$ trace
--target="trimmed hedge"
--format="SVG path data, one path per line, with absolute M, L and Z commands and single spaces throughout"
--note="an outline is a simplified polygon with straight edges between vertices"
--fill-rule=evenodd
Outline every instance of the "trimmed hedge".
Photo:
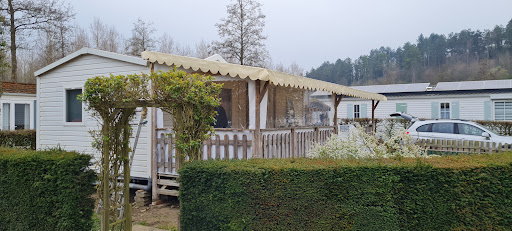
M 512 153 L 491 155 L 468 155 L 435 157 L 419 159 L 414 158 L 392 159 L 358 160 L 354 159 L 346 160 L 300 159 L 267 160 L 257 159 L 245 161 L 234 160 L 228 161 L 202 161 L 187 163 L 180 171 L 181 227 L 185 230 L 509 230 L 512 225 Z
M 35 150 L 36 148 L 36 130 L 17 130 L 13 131 L 0 131 L 0 147 L 23 147 L 29 149 Z
M 94 206 L 94 200 L 90 197 L 95 191 L 93 184 L 96 177 L 93 171 L 88 169 L 91 157 L 73 152 L 67 152 L 58 150 L 40 151 L 25 151 L 17 149 L 0 148 L 0 230 L 83 230 L 90 231 L 92 224 L 92 214 Z
M 510 121 L 489 121 L 480 120 L 476 121 L 473 121 L 480 124 L 490 129 L 496 131 L 499 135 L 510 136 L 512 136 L 512 122 Z

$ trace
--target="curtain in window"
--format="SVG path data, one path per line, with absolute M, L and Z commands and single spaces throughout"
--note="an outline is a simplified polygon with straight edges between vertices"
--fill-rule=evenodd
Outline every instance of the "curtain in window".
M 2 107 L 2 130 L 10 130 L 10 104 L 8 103 L 4 103 Z
M 25 119 L 24 121 L 25 129 L 30 129 L 30 104 L 25 104 L 25 112 L 24 119 Z

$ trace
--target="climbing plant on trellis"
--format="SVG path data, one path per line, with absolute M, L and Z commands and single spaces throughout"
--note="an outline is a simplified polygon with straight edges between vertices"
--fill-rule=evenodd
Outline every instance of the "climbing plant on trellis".
M 131 230 L 131 208 L 129 202 L 130 159 L 130 144 L 129 140 L 132 130 L 129 122 L 133 119 L 137 107 L 159 107 L 172 115 L 178 158 L 180 163 L 187 159 L 192 160 L 200 160 L 200 150 L 202 142 L 210 136 L 213 129 L 210 124 L 214 123 L 216 114 L 215 109 L 219 104 L 220 99 L 218 98 L 222 85 L 212 82 L 213 78 L 209 76 L 190 74 L 174 69 L 167 72 L 152 72 L 149 76 L 145 74 L 137 75 L 99 76 L 88 80 L 85 85 L 82 100 L 87 103 L 86 109 L 92 112 L 92 116 L 100 120 L 101 130 L 92 132 L 94 140 L 93 146 L 97 148 L 100 152 L 98 196 L 100 195 L 101 230 Z

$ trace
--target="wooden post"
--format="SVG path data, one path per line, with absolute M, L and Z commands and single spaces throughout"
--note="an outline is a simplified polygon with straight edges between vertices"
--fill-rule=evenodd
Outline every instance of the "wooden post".
M 123 162 L 124 166 L 123 167 L 124 172 L 123 187 L 123 206 L 124 210 L 123 212 L 124 220 L 124 224 L 125 230 L 132 230 L 132 214 L 131 210 L 129 185 L 130 183 L 130 160 L 128 143 L 125 143 L 122 151 L 122 155 L 124 159 Z M 129 140 L 130 136 L 129 121 L 126 119 L 125 126 L 123 129 L 123 140 L 125 141 Z
M 296 139 L 295 128 L 291 128 L 290 137 L 290 146 L 291 154 L 292 158 L 296 157 L 296 148 L 295 143 L 296 145 Z
M 337 135 L 338 133 L 338 129 L 337 114 L 337 110 L 338 106 L 341 101 L 343 97 L 343 95 L 337 95 L 336 93 L 332 93 L 332 97 L 333 97 L 335 101 L 334 106 L 334 116 L 333 120 L 335 128 L 334 130 Z
M 319 143 L 320 143 L 320 129 L 319 127 L 315 127 L 314 130 L 315 135 L 314 138 L 314 142 Z
M 156 158 L 157 152 L 156 145 L 157 147 L 156 136 L 156 111 L 154 107 L 151 107 L 151 153 L 151 164 L 152 186 L 152 202 L 156 202 L 158 199 L 158 195 L 157 191 L 158 185 L 157 174 L 158 176 L 157 169 L 157 162 Z M 154 63 L 151 63 L 151 73 L 155 72 L 154 71 Z M 153 87 L 152 90 L 153 92 Z M 176 170 L 177 172 L 177 167 Z
M 101 226 L 101 231 L 106 231 L 110 230 L 109 228 L 110 196 L 109 190 L 110 186 L 109 182 L 110 178 L 110 155 L 109 157 L 110 150 L 108 142 L 103 142 L 103 159 L 102 186 L 103 193 L 102 198 L 102 203 Z M 103 128 L 103 134 L 110 134 L 110 129 L 109 124 L 105 124 Z
M 255 116 L 255 131 L 253 139 L 255 144 L 253 147 L 254 152 L 253 154 L 253 158 L 262 158 L 261 147 L 261 139 L 260 118 L 260 106 L 261 102 L 265 95 L 266 94 L 269 83 L 268 81 L 264 83 L 263 89 L 260 89 L 261 81 L 256 79 L 255 84 L 255 91 L 256 95 L 255 110 L 256 115 Z
M 375 110 L 377 107 L 380 101 L 377 101 L 375 104 L 375 100 L 372 100 L 372 124 L 374 135 L 376 132 L 375 116 Z

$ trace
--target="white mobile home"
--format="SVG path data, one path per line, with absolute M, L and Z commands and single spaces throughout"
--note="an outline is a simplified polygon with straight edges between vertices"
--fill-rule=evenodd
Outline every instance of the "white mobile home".
M 396 112 L 404 112 L 420 118 L 445 119 L 486 120 L 512 120 L 512 80 L 489 80 L 485 81 L 441 82 L 434 85 L 429 83 L 401 84 L 385 85 L 355 86 L 352 88 L 382 94 L 387 97 L 388 101 L 379 103 L 379 109 L 375 113 L 375 118 L 389 118 L 389 114 Z M 338 110 L 338 118 L 367 118 L 371 117 L 370 111 L 371 105 L 370 101 L 362 99 L 350 98 L 346 98 L 340 104 Z M 315 96 L 325 101 L 329 96 L 325 95 L 323 96 Z
M 37 99 L 39 103 L 37 114 L 37 149 L 59 146 L 62 148 L 92 155 L 96 153 L 92 145 L 91 131 L 99 129 L 97 121 L 84 109 L 84 105 L 76 97 L 81 94 L 86 80 L 95 76 L 123 75 L 130 74 L 148 72 L 148 62 L 137 57 L 133 57 L 92 49 L 84 48 L 63 58 L 36 72 L 37 82 Z M 131 175 L 137 177 L 148 178 L 151 174 L 151 141 L 150 129 L 152 121 L 148 119 L 148 125 L 143 127 L 135 155 Z M 149 119 L 152 111 L 148 110 Z M 138 119 L 141 114 L 137 113 Z
M 0 82 L 0 88 L 2 92 L 0 99 L 0 130 L 20 130 L 35 129 L 36 107 L 36 84 L 6 82 Z
M 190 73 L 200 73 L 214 76 L 216 82 L 224 83 L 221 95 L 222 99 L 214 137 L 204 142 L 203 159 L 216 158 L 226 159 L 231 158 L 246 159 L 255 157 L 260 158 L 278 158 L 303 156 L 315 142 L 324 142 L 336 129 L 336 109 L 343 95 L 363 98 L 376 101 L 386 101 L 385 96 L 308 78 L 281 73 L 266 69 L 226 63 L 220 56 L 212 56 L 206 60 L 147 51 L 143 52 L 141 58 L 128 56 L 88 48 L 84 48 L 36 72 L 37 79 L 38 99 L 37 147 L 41 148 L 59 145 L 66 149 L 96 154 L 91 145 L 92 139 L 88 131 L 98 129 L 98 122 L 93 119 L 76 97 L 81 91 L 86 80 L 95 76 L 101 76 L 140 73 L 149 73 L 155 71 L 167 71 L 171 68 L 178 68 Z M 148 112 L 147 123 L 143 126 L 136 151 L 131 176 L 149 179 L 159 179 L 173 176 L 177 169 L 172 136 L 166 135 L 172 132 L 172 124 L 169 115 L 156 108 L 151 108 Z M 309 96 L 315 91 L 322 91 L 335 96 L 324 104 Z M 153 180 L 153 193 L 174 194 L 165 191 L 165 184 L 160 189 L 160 184 L 167 181 Z M 137 124 L 139 119 L 135 118 L 133 122 Z

